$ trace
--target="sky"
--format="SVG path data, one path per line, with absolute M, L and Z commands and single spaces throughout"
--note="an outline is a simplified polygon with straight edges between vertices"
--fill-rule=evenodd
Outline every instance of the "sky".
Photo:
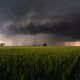
M 32 45 L 36 44 L 37 45 L 41 45 L 45 43 L 49 45 L 62 45 L 69 46 L 67 45 L 73 46 L 75 45 L 80 46 L 80 0 L 0 0 L 0 42 L 2 42 L 6 43 L 7 46 L 17 46 L 28 45 Z

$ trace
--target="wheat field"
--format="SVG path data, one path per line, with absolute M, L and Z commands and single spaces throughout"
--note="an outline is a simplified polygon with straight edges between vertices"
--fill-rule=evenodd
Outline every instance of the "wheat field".
M 67 46 L 69 47 L 55 46 L 48 46 L 44 47 L 42 46 L 38 46 L 32 47 L 34 46 L 29 46 L 25 47 L 23 46 L 21 47 L 0 47 L 0 80 L 80 80 L 80 47 L 71 47 Z

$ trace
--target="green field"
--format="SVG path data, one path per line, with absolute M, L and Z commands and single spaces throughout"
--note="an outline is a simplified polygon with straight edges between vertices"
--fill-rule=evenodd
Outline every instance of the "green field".
M 34 46 L 36 47 L 0 47 L 0 80 L 80 80 L 80 47 L 48 47 L 50 46 L 44 47 L 38 47 Z

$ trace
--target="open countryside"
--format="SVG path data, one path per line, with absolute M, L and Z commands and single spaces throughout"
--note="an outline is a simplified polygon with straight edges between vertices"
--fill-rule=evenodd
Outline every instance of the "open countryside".
M 5 46 L 7 47 L 0 47 L 0 80 L 80 80 L 80 47 L 72 47 L 66 46 L 68 47 L 54 46 L 31 46 L 23 47 L 25 46 L 19 47 L 9 47 Z

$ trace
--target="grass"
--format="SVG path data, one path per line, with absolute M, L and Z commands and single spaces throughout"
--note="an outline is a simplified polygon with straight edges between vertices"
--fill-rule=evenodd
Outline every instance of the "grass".
M 28 47 L 21 46 L 23 47 L 0 47 L 0 80 L 80 80 L 80 47 L 60 47 L 62 46 L 56 47 L 58 46 L 52 47 L 54 46 L 50 47 L 50 46 L 45 47 L 39 46 L 41 47 L 34 46 L 36 47 L 31 46 L 33 47 L 28 46 Z

